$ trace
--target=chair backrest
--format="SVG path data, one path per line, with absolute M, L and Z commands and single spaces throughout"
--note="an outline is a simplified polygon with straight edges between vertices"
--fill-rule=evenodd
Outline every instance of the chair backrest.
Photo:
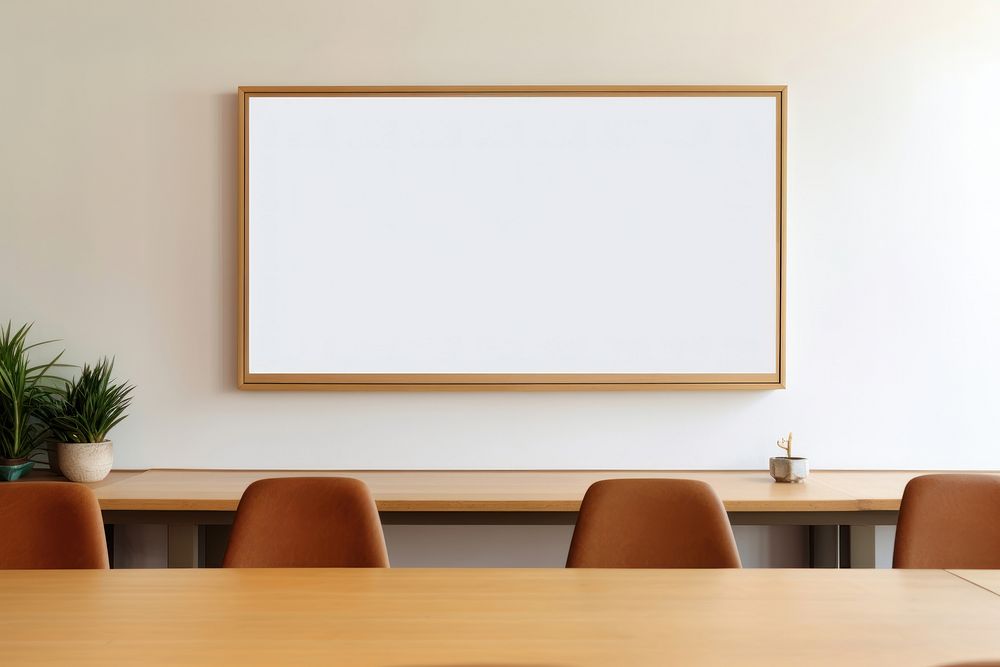
M 913 478 L 905 488 L 898 518 L 894 549 L 893 568 L 942 568 L 993 569 L 1000 568 L 1000 476 L 984 474 L 933 474 Z
M 0 543 L 0 569 L 109 569 L 109 559 L 100 507 L 95 495 L 88 487 L 66 482 L 0 482 L 0 530 L 4 531 Z
M 638 568 L 739 568 L 741 564 L 731 526 L 722 502 L 708 484 L 699 481 L 670 479 L 614 479 L 597 482 L 588 489 L 580 509 L 567 561 L 567 567 Z
M 294 477 L 258 480 L 248 487 L 240 500 L 223 563 L 224 567 L 389 567 L 381 524 L 376 506 L 366 485 L 358 479 L 334 477 Z

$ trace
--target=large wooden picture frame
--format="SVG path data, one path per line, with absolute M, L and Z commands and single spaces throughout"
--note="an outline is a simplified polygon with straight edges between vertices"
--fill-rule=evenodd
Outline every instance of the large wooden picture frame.
M 469 390 L 510 391 L 733 389 L 776 389 L 785 387 L 785 310 L 786 216 L 785 193 L 787 93 L 785 86 L 455 86 L 322 87 L 248 86 L 238 90 L 239 132 L 237 168 L 239 183 L 238 223 L 238 288 L 237 387 L 247 390 L 419 391 L 465 391 Z M 248 130 L 249 106 L 252 97 L 307 96 L 581 96 L 587 97 L 618 96 L 770 97 L 774 99 L 777 141 L 775 148 L 776 217 L 774 223 L 775 261 L 775 366 L 771 372 L 757 373 L 268 373 L 251 372 L 249 340 L 249 259 Z

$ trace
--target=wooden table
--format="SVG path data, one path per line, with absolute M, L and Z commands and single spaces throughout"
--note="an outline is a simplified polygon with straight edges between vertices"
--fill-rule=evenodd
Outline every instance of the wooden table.
M 108 523 L 166 523 L 168 527 L 168 564 L 177 567 L 193 567 L 205 556 L 200 541 L 206 526 L 231 523 L 241 495 L 250 482 L 263 477 L 313 475 L 350 475 L 364 480 L 370 487 L 386 524 L 496 523 L 517 524 L 572 524 L 586 489 L 595 481 L 612 477 L 665 477 L 703 480 L 712 485 L 722 499 L 734 524 L 755 525 L 788 524 L 818 526 L 810 529 L 811 562 L 822 567 L 847 564 L 842 552 L 853 554 L 854 562 L 873 566 L 875 559 L 874 528 L 839 529 L 840 524 L 893 523 L 894 514 L 879 518 L 876 513 L 859 514 L 859 501 L 849 493 L 832 487 L 815 475 L 803 484 L 776 484 L 764 471 L 276 471 L 152 470 L 136 474 L 125 473 L 114 483 L 96 489 Z M 841 548 L 854 535 L 852 551 Z
M 814 471 L 804 484 L 775 484 L 765 471 L 304 471 L 157 469 L 145 471 L 113 471 L 108 479 L 94 486 L 104 510 L 116 511 L 189 511 L 234 512 L 242 493 L 251 482 L 268 477 L 304 476 L 353 476 L 367 482 L 382 512 L 576 512 L 588 486 L 599 479 L 630 477 L 662 477 L 703 480 L 712 485 L 731 513 L 843 512 L 896 512 L 907 481 L 928 471 Z
M 103 509 L 133 511 L 189 511 L 234 512 L 246 486 L 256 480 L 267 477 L 348 475 L 367 482 L 382 512 L 576 512 L 588 487 L 595 481 L 615 477 L 662 477 L 703 480 L 712 485 L 730 512 L 838 512 L 859 510 L 859 501 L 848 492 L 839 490 L 824 482 L 819 473 L 803 484 L 775 484 L 766 472 L 758 471 L 233 471 L 211 470 L 151 470 L 129 476 L 96 490 Z
M 840 471 L 816 471 L 815 476 L 829 487 L 845 493 L 855 499 L 858 504 L 858 511 L 868 512 L 883 511 L 893 512 L 898 511 L 903 492 L 907 483 L 916 476 L 927 474 L 933 471 L 906 471 L 892 470 L 870 471 Z
M 0 572 L 0 609 L 4 609 L 4 664 L 142 665 L 561 665 L 838 665 L 935 665 L 1000 658 L 1000 596 L 945 571 L 802 570 L 160 570 Z
M 1000 570 L 948 570 L 953 574 L 994 593 L 1000 596 Z
M 267 477 L 313 475 L 345 475 L 360 478 L 370 486 L 385 523 L 573 523 L 586 488 L 596 480 L 617 477 L 665 477 L 703 480 L 712 485 L 723 501 L 734 525 L 810 525 L 814 565 L 833 566 L 845 563 L 847 553 L 855 566 L 873 567 L 875 560 L 875 525 L 894 525 L 905 483 L 922 471 L 814 471 L 803 484 L 775 484 L 765 471 L 278 471 L 162 470 L 116 472 L 94 488 L 109 523 L 156 523 L 169 525 L 171 565 L 185 567 L 197 563 L 199 526 L 230 523 L 243 491 L 254 480 Z

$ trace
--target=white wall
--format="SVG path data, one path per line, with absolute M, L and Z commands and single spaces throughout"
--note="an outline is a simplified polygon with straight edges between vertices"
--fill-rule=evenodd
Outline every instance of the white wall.
M 227 467 L 512 468 L 762 468 L 777 436 L 789 430 L 816 467 L 1000 468 L 996 421 L 1000 370 L 1000 126 L 1000 6 L 994 1 L 642 1 L 290 0 L 268 2 L 2 1 L 0 11 L 0 318 L 36 322 L 36 335 L 63 338 L 73 362 L 115 353 L 120 371 L 139 385 L 132 417 L 114 433 L 119 467 L 176 466 Z M 760 392 L 437 394 L 243 393 L 234 389 L 236 87 L 241 84 L 789 84 L 788 390 Z

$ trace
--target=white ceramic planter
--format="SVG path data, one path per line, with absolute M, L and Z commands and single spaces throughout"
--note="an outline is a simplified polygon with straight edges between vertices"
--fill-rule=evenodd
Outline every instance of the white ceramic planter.
M 95 482 L 103 480 L 109 473 L 113 464 L 113 448 L 110 440 L 98 443 L 61 443 L 57 444 L 59 466 L 63 475 L 68 479 L 75 482 Z
M 808 475 L 809 471 L 808 459 L 799 457 L 774 457 L 770 459 L 770 473 L 776 482 L 787 483 L 798 483 L 804 481 Z

